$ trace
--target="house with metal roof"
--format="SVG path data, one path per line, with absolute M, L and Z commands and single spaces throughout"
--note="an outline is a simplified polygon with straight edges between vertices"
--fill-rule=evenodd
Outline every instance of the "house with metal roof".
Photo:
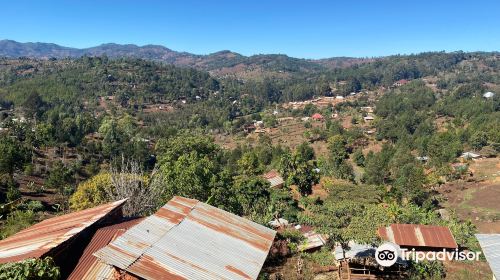
M 64 278 L 69 274 L 78 260 L 79 253 L 83 251 L 90 238 L 97 229 L 103 225 L 111 224 L 122 218 L 122 207 L 127 199 L 117 201 L 92 208 L 44 220 L 5 239 L 0 241 L 0 263 L 16 262 L 31 258 L 39 258 L 52 257 L 61 270 L 61 274 Z
M 491 98 L 495 96 L 495 93 L 491 92 L 487 92 L 483 94 L 483 97 L 486 98 Z
M 461 156 L 461 158 L 468 159 L 477 159 L 481 157 L 481 155 L 477 153 L 470 151 L 468 152 L 464 152 Z
M 481 247 L 485 257 L 488 263 L 493 274 L 493 280 L 500 279 L 500 234 L 475 234 L 476 237 Z
M 271 186 L 271 188 L 281 188 L 284 184 L 284 180 L 278 172 L 279 171 L 273 170 L 272 170 L 262 176 L 264 177 L 263 178 L 269 182 Z
M 78 280 L 111 279 L 115 279 L 118 273 L 116 269 L 112 266 L 102 262 L 93 255 L 95 252 L 106 246 L 111 242 L 124 233 L 124 232 L 144 219 L 145 218 L 137 218 L 126 221 L 105 227 L 98 229 L 85 249 L 75 268 L 67 279 L 68 280 Z
M 456 249 L 458 246 L 449 228 L 444 226 L 423 225 L 413 224 L 392 224 L 387 227 L 382 227 L 378 229 L 378 234 L 382 240 L 388 241 L 398 245 L 403 248 L 414 249 L 424 251 L 427 250 Z
M 201 279 L 205 280 L 214 279 L 257 279 L 275 237 L 275 231 L 246 219 L 193 199 L 174 197 L 154 214 L 132 227 L 105 247 L 93 254 L 101 261 L 114 267 L 130 277 L 141 279 Z

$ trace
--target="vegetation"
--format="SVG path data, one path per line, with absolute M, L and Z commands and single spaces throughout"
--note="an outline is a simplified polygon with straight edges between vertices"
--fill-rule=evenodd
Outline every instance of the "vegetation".
M 241 79 L 228 75 L 222 77 L 202 71 L 132 58 L 84 57 L 69 59 L 0 59 L 0 203 L 14 202 L 26 195 L 51 196 L 50 207 L 34 202 L 13 206 L 2 218 L 1 238 L 5 238 L 39 220 L 41 211 L 81 210 L 114 200 L 129 198 L 124 210 L 127 216 L 148 215 L 176 195 L 194 198 L 265 225 L 277 218 L 313 226 L 318 233 L 328 234 L 328 246 L 315 254 L 298 253 L 298 244 L 303 241 L 300 232 L 291 229 L 280 233 L 280 240 L 286 242 L 291 255 L 281 260 L 282 267 L 301 267 L 301 279 L 314 276 L 313 267 L 330 265 L 333 261 L 328 253 L 336 244 L 348 249 L 349 240 L 367 244 L 379 244 L 376 228 L 394 223 L 413 223 L 449 226 L 461 248 L 477 249 L 474 224 L 455 215 L 444 221 L 436 212 L 443 205 L 438 190 L 441 184 L 464 179 L 471 170 L 455 164 L 462 152 L 472 150 L 496 158 L 500 149 L 500 97 L 483 98 L 483 91 L 498 89 L 499 77 L 496 54 L 456 52 L 395 56 L 368 61 L 348 67 L 330 67 L 328 61 L 312 62 L 280 56 L 235 57 L 231 62 L 217 59 L 201 67 L 210 70 L 242 64 L 248 66 L 257 65 L 268 71 L 257 78 Z M 413 264 L 410 276 L 415 279 L 440 278 L 446 274 L 440 263 Z M 344 101 L 320 107 L 310 103 L 301 107 L 290 106 L 289 102 L 336 95 L 350 96 Z M 273 189 L 261 174 L 277 169 L 286 182 L 281 189 Z M 373 122 L 363 121 L 366 106 L 375 107 Z M 308 117 L 319 112 L 326 120 L 299 122 L 301 117 Z M 57 277 L 55 270 L 42 268 L 43 277 Z M 257 126 L 262 122 L 265 132 L 249 133 Z M 392 86 L 400 79 L 412 80 L 404 86 Z M 277 139 L 276 132 L 290 135 L 288 139 Z M 36 261 L 25 264 L 29 271 L 38 265 Z M 284 119 L 293 119 L 289 126 Z

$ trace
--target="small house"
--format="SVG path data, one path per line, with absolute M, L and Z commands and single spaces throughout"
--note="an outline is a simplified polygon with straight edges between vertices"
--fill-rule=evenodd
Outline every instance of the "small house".
M 263 175 L 263 178 L 269 182 L 271 188 L 279 188 L 283 187 L 284 183 L 284 180 L 278 172 L 279 171 L 273 170 L 272 170 L 267 173 Z
M 483 97 L 489 99 L 489 98 L 493 98 L 495 95 L 495 93 L 491 92 L 487 92 L 483 94 Z
M 500 279 L 500 234 L 475 234 L 476 237 L 481 247 L 487 262 L 493 274 L 493 280 Z
M 388 241 L 398 245 L 402 248 L 406 248 L 410 250 L 414 249 L 418 251 L 436 251 L 444 249 L 456 249 L 458 246 L 449 228 L 444 226 L 423 225 L 417 224 L 392 224 L 387 227 L 382 227 L 378 229 L 378 234 L 382 240 Z
M 316 113 L 314 114 L 313 114 L 311 118 L 316 121 L 323 121 L 324 119 L 324 118 L 321 114 L 317 113 Z
M 481 158 L 481 155 L 480 154 L 469 151 L 470 152 L 464 152 L 461 156 L 461 158 L 468 159 L 476 159 Z
M 374 120 L 374 117 L 370 115 L 366 116 L 363 118 L 365 122 L 370 122 Z
M 403 79 L 396 81 L 393 85 L 393 86 L 398 87 L 405 85 L 409 83 L 409 81 L 405 79 Z

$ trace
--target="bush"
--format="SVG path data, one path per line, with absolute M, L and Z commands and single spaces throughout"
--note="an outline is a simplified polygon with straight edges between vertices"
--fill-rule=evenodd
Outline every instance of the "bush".
M 20 198 L 21 197 L 21 193 L 19 189 L 17 187 L 13 186 L 9 186 L 7 193 L 7 200 L 10 202 Z
M 44 259 L 27 259 L 20 262 L 12 263 L 8 263 L 0 265 L 0 280 L 36 280 L 55 280 L 60 279 L 60 273 L 59 269 L 55 264 L 52 258 L 48 257 Z
M 413 280 L 428 279 L 435 279 L 435 280 L 444 278 L 446 274 L 444 265 L 438 261 L 423 261 L 416 263 L 417 262 L 412 262 L 409 269 L 410 273 L 409 278 Z
M 35 221 L 35 215 L 33 211 L 29 210 L 25 211 L 17 210 L 12 212 L 8 215 L 4 225 L 0 232 L 0 239 L 3 239 L 11 235 L 32 225 Z

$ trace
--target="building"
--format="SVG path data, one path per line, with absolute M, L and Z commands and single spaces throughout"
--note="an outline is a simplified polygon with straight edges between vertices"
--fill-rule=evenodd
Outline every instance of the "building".
M 320 234 L 315 232 L 313 227 L 306 225 L 298 225 L 294 227 L 301 232 L 305 239 L 303 243 L 299 245 L 299 250 L 302 251 L 314 251 L 319 249 L 325 245 L 326 245 L 327 241 L 327 236 Z
M 458 246 L 451 232 L 448 227 L 428 225 L 408 224 L 393 224 L 387 227 L 382 227 L 378 229 L 378 234 L 382 240 L 388 241 L 398 245 L 403 248 L 413 249 L 423 251 L 430 251 L 446 249 L 456 249 Z
M 283 187 L 284 183 L 284 180 L 278 172 L 279 171 L 273 170 L 272 170 L 267 173 L 264 174 L 263 177 L 265 179 L 270 183 L 271 188 L 279 188 Z
M 311 118 L 316 121 L 323 121 L 324 119 L 324 118 L 321 114 L 317 113 L 316 113 L 314 114 L 313 114 Z
M 61 274 L 62 278 L 67 277 L 77 263 L 79 256 L 94 233 L 99 228 L 105 225 L 113 224 L 122 219 L 122 207 L 126 200 L 125 199 L 92 208 L 48 219 L 43 221 L 0 241 L 0 263 L 16 262 L 31 258 L 39 258 L 52 257 L 61 270 Z
M 402 79 L 397 81 L 392 85 L 395 87 L 399 87 L 405 85 L 409 83 L 409 81 L 405 79 Z
M 202 280 L 217 279 L 257 279 L 261 269 L 273 242 L 276 232 L 268 228 L 248 220 L 193 199 L 175 197 L 154 214 L 141 221 L 103 248 L 94 253 L 99 260 L 117 269 L 125 279 L 198 279 Z
M 76 266 L 68 278 L 68 280 L 114 279 L 117 272 L 114 267 L 106 264 L 100 261 L 93 254 L 97 251 L 106 246 L 133 226 L 139 223 L 144 218 L 138 218 L 101 228 L 96 232 L 85 249 Z
M 476 237 L 481 247 L 485 257 L 493 274 L 493 280 L 500 279 L 500 234 L 475 234 Z
M 493 98 L 495 95 L 495 93 L 491 92 L 487 92 L 483 94 L 483 97 L 486 98 Z
M 370 115 L 366 116 L 363 118 L 365 122 L 370 122 L 374 120 L 374 117 Z
M 481 157 L 481 155 L 470 151 L 468 152 L 464 152 L 461 156 L 461 158 L 468 159 L 477 159 Z

